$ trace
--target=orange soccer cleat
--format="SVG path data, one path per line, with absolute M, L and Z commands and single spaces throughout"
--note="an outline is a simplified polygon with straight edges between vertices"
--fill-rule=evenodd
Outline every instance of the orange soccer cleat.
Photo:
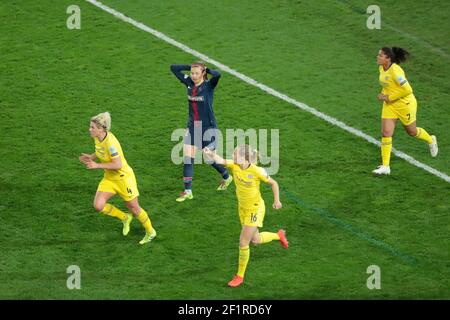
M 244 282 L 244 278 L 237 275 L 236 274 L 230 282 L 228 282 L 228 286 L 232 287 L 236 287 L 240 285 Z
M 276 233 L 279 235 L 280 239 L 280 244 L 286 249 L 288 249 L 289 243 L 286 237 L 286 233 L 285 230 L 281 229 Z

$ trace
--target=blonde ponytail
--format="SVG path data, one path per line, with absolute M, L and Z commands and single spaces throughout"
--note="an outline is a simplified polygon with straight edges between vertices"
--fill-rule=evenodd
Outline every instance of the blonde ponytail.
M 90 120 L 96 124 L 96 125 L 101 127 L 105 129 L 106 131 L 110 131 L 111 127 L 111 117 L 109 112 L 103 112 L 91 118 Z

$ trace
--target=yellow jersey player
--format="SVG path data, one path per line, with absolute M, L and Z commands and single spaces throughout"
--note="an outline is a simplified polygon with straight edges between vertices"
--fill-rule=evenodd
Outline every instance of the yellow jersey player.
M 95 196 L 93 206 L 99 212 L 120 219 L 123 224 L 123 235 L 126 236 L 129 232 L 131 223 L 133 216 L 122 211 L 106 202 L 117 194 L 124 200 L 127 207 L 132 213 L 142 224 L 146 232 L 145 236 L 139 243 L 144 244 L 153 240 L 156 236 L 156 232 L 146 211 L 139 206 L 138 198 L 139 193 L 135 176 L 133 170 L 128 164 L 124 156 L 120 143 L 110 130 L 111 126 L 111 118 L 109 112 L 105 112 L 91 118 L 89 131 L 91 136 L 95 141 L 95 153 L 91 154 L 82 154 L 78 159 L 85 164 L 87 169 L 104 169 L 104 176 L 99 185 Z M 95 161 L 100 159 L 100 163 Z
M 244 276 L 250 255 L 250 251 L 249 246 L 250 242 L 255 245 L 270 242 L 274 240 L 278 240 L 284 248 L 288 249 L 288 243 L 284 230 L 280 230 L 276 233 L 268 232 L 259 232 L 258 228 L 262 227 L 265 214 L 265 204 L 260 192 L 260 182 L 271 184 L 274 197 L 273 209 L 279 210 L 282 206 L 279 197 L 279 188 L 277 182 L 268 176 L 264 169 L 255 165 L 258 153 L 247 145 L 241 145 L 236 148 L 233 155 L 233 160 L 224 160 L 212 150 L 205 148 L 203 150 L 206 155 L 217 163 L 225 165 L 225 167 L 231 170 L 236 187 L 236 194 L 238 199 L 239 215 L 242 228 L 240 236 L 239 249 L 239 257 L 238 272 L 228 284 L 231 287 L 236 287 L 242 284 L 244 280 Z
M 373 173 L 379 175 L 389 175 L 391 171 L 390 168 L 390 160 L 392 145 L 392 138 L 397 120 L 400 119 L 406 131 L 409 135 L 425 141 L 428 143 L 430 151 L 432 157 L 436 157 L 438 153 L 438 148 L 436 136 L 432 135 L 430 136 L 425 129 L 416 126 L 416 120 L 417 102 L 411 86 L 407 80 L 404 72 L 399 64 L 407 59 L 409 54 L 406 50 L 396 47 L 383 47 L 379 52 L 377 58 L 377 62 L 380 74 L 379 81 L 382 87 L 381 93 L 377 96 L 378 100 L 383 101 L 382 116 L 382 141 L 381 145 L 382 163 Z

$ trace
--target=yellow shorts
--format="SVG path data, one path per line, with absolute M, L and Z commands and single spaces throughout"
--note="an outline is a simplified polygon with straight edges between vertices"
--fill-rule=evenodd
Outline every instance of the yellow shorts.
M 260 228 L 263 226 L 263 222 L 265 214 L 265 205 L 263 201 L 258 205 L 253 208 L 245 208 L 239 207 L 239 213 L 240 221 L 242 226 L 254 226 Z
M 396 102 L 388 104 L 384 103 L 382 110 L 382 118 L 387 119 L 400 119 L 400 120 L 404 126 L 409 125 L 415 121 L 416 121 L 417 105 L 417 101 L 414 99 L 410 99 L 406 102 Z
M 119 195 L 123 200 L 127 202 L 132 200 L 138 196 L 139 196 L 139 192 L 137 186 L 136 178 L 135 178 L 134 174 L 123 178 L 119 180 L 111 180 L 104 178 L 101 181 L 97 189 L 97 191 L 103 192 L 107 192 Z

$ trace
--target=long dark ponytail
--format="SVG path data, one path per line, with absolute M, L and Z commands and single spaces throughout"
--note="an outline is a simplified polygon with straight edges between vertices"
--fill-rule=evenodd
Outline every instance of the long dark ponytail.
M 402 48 L 398 47 L 383 47 L 381 50 L 391 59 L 392 63 L 396 63 L 399 64 L 407 60 L 410 54 L 408 51 Z

